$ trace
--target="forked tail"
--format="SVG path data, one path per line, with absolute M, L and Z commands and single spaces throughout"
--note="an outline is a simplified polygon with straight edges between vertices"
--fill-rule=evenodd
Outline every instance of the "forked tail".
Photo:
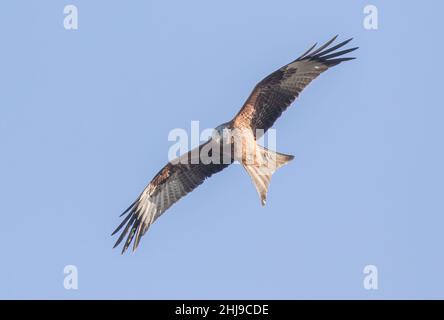
M 273 151 L 257 145 L 258 149 L 256 153 L 256 158 L 252 161 L 245 161 L 242 163 L 244 167 L 252 179 L 261 201 L 261 204 L 264 206 L 266 202 L 266 198 L 269 184 L 271 180 L 271 177 L 276 170 L 284 165 L 293 159 L 294 159 L 294 156 L 280 153 Z

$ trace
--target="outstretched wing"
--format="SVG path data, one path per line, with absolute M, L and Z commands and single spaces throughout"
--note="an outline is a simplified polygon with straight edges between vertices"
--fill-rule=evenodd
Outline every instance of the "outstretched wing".
M 341 48 L 350 42 L 352 39 L 347 40 L 331 47 L 329 46 L 336 40 L 337 36 L 335 37 L 320 47 L 315 50 L 316 44 L 296 60 L 284 66 L 271 74 L 258 83 L 252 92 L 242 108 L 233 120 L 235 127 L 250 127 L 256 135 L 256 129 L 262 129 L 263 132 L 267 131 L 307 85 L 320 74 L 330 68 L 342 62 L 354 59 L 350 57 L 343 57 L 343 55 L 358 49 L 354 48 L 338 51 L 336 50 Z
M 140 195 L 121 216 L 127 215 L 121 223 L 112 234 L 113 235 L 123 229 L 114 247 L 118 246 L 128 233 L 128 235 L 122 250 L 122 254 L 126 251 L 134 238 L 133 251 L 138 247 L 140 239 L 155 220 L 171 206 L 202 183 L 212 175 L 226 168 L 230 164 L 225 163 L 222 154 L 218 150 L 217 155 L 214 159 L 211 154 L 220 146 L 209 139 L 209 141 L 169 163 L 162 168 Z M 204 164 L 201 158 L 201 151 L 205 146 L 209 152 L 204 154 L 214 160 L 219 159 L 216 161 L 205 161 L 209 164 Z

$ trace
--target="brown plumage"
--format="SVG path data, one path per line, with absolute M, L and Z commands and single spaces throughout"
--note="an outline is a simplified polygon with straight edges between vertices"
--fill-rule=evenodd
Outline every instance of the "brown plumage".
M 231 121 L 216 128 L 217 135 L 197 148 L 170 162 L 156 175 L 140 195 L 122 215 L 127 215 L 112 235 L 122 231 L 114 247 L 119 245 L 127 235 L 122 251 L 123 254 L 134 239 L 133 250 L 137 248 L 141 238 L 156 219 L 170 207 L 214 174 L 221 171 L 228 166 L 235 160 L 240 161 L 253 180 L 261 201 L 264 206 L 269 183 L 272 175 L 278 168 L 292 160 L 294 156 L 282 154 L 269 150 L 256 144 L 256 140 L 266 132 L 299 95 L 304 88 L 314 79 L 329 68 L 342 62 L 354 59 L 342 56 L 357 49 L 355 48 L 337 51 L 353 39 L 350 39 L 330 47 L 337 36 L 317 49 L 313 46 L 297 59 L 275 71 L 257 84 L 239 112 Z M 256 159 L 262 160 L 250 163 L 245 160 L 245 152 L 233 142 L 233 137 L 224 138 L 223 129 L 238 129 L 240 138 L 245 142 L 252 144 L 257 155 Z M 208 149 L 214 161 L 209 163 L 200 160 L 200 154 Z M 222 149 L 224 144 L 229 144 L 229 158 L 227 162 Z
M 349 43 L 352 39 L 347 40 L 333 47 L 326 49 L 337 37 L 336 36 L 317 50 L 312 51 L 315 46 L 294 61 L 280 68 L 265 78 L 256 85 L 249 97 L 235 118 L 235 126 L 250 126 L 253 130 L 258 129 L 268 130 L 287 108 L 299 95 L 302 90 L 314 79 L 329 68 L 342 62 L 354 59 L 347 57 L 339 57 L 358 48 L 353 48 L 337 52 L 331 53 Z
M 135 236 L 133 250 L 137 249 L 141 236 L 144 235 L 148 228 L 160 215 L 181 198 L 203 183 L 205 179 L 222 170 L 230 164 L 224 164 L 221 154 L 219 164 L 213 163 L 205 165 L 201 163 L 195 163 L 191 161 L 194 149 L 174 161 L 170 162 L 157 173 L 150 183 L 134 202 L 123 212 L 121 216 L 126 215 L 125 218 L 112 234 L 114 235 L 125 226 L 114 246 L 117 247 L 122 241 L 128 232 L 130 231 L 122 250 L 123 254 L 126 250 Z M 211 141 L 201 145 L 196 149 L 200 152 L 205 145 L 208 145 Z

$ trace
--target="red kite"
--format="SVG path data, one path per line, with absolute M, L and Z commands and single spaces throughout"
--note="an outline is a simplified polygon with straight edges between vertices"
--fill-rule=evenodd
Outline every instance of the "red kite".
M 212 175 L 221 171 L 235 161 L 239 161 L 251 177 L 260 197 L 261 203 L 265 205 L 266 195 L 271 177 L 275 170 L 292 160 L 293 156 L 272 151 L 260 146 L 256 142 L 274 123 L 299 95 L 304 88 L 314 79 L 329 68 L 355 58 L 342 56 L 357 49 L 358 47 L 337 51 L 353 39 L 347 40 L 331 47 L 337 36 L 315 50 L 316 44 L 295 60 L 272 73 L 257 84 L 239 112 L 232 120 L 217 127 L 212 138 L 195 149 L 166 164 L 155 176 L 145 189 L 121 216 L 127 215 L 113 233 L 113 235 L 124 227 L 114 247 L 118 246 L 128 233 L 122 250 L 122 254 L 126 251 L 134 238 L 133 251 L 137 249 L 141 238 L 158 217 L 162 215 L 167 209 L 201 184 Z M 213 161 L 204 161 L 201 155 L 205 155 Z

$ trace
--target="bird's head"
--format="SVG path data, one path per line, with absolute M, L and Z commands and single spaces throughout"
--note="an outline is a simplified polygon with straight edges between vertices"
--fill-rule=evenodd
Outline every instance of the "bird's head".
M 212 134 L 212 139 L 219 142 L 219 141 L 224 140 L 225 140 L 224 137 L 226 137 L 229 133 L 229 128 L 228 123 L 223 123 L 215 128 Z

